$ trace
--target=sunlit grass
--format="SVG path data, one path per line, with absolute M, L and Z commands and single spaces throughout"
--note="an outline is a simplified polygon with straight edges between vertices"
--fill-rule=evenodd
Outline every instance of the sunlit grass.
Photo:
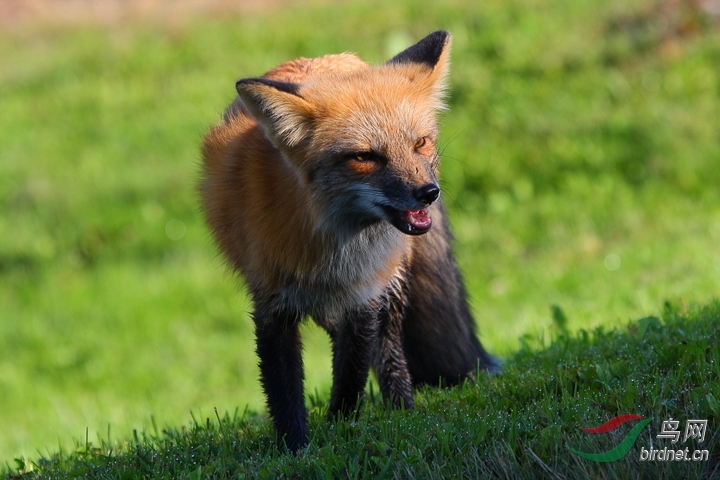
M 17 457 L 12 465 L 18 479 L 51 478 L 68 474 L 90 478 L 412 478 L 612 478 L 714 478 L 718 474 L 717 443 L 720 351 L 713 339 L 720 333 L 720 306 L 717 302 L 703 307 L 684 308 L 666 303 L 662 319 L 651 316 L 628 323 L 622 330 L 581 330 L 569 337 L 562 319 L 562 309 L 556 308 L 549 348 L 541 337 L 526 336 L 522 348 L 508 359 L 502 376 L 479 375 L 476 382 L 449 389 L 422 389 L 416 393 L 416 410 L 401 411 L 385 408 L 378 394 L 369 396 L 356 421 L 327 422 L 325 401 L 311 396 L 310 445 L 296 456 L 278 449 L 269 421 L 247 411 L 198 413 L 182 425 L 160 430 L 157 425 L 115 441 L 109 432 L 96 438 L 79 437 L 74 451 L 52 452 L 38 460 Z M 570 452 L 570 448 L 587 453 L 607 452 L 618 445 L 631 427 L 625 426 L 607 434 L 590 435 L 581 428 L 599 425 L 621 413 L 631 413 L 646 419 L 641 435 L 623 456 L 610 463 L 598 463 Z M 669 440 L 655 438 L 665 419 L 675 418 L 684 426 L 689 419 L 708 420 L 704 440 L 690 438 L 674 446 Z M 684 449 L 709 452 L 702 462 L 679 462 L 639 461 L 640 449 Z

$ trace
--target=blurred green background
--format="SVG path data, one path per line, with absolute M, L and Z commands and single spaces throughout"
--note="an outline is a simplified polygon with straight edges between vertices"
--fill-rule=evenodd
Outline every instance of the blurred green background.
M 510 356 L 523 335 L 543 336 L 551 323 L 551 305 L 561 306 L 571 330 L 599 325 L 622 326 L 629 320 L 662 311 L 662 301 L 705 302 L 718 296 L 720 283 L 720 6 L 717 0 L 513 0 L 402 2 L 273 3 L 270 8 L 226 2 L 214 13 L 178 10 L 149 16 L 126 14 L 94 21 L 92 15 L 54 21 L 52 16 L 2 24 L 0 43 L 0 461 L 73 447 L 73 439 L 128 439 L 135 430 L 187 423 L 192 412 L 199 416 L 247 408 L 262 410 L 248 301 L 239 282 L 218 257 L 201 218 L 196 194 L 201 136 L 233 99 L 236 78 L 259 75 L 285 60 L 350 50 L 377 64 L 438 27 L 453 32 L 450 111 L 442 117 L 442 184 L 457 239 L 456 254 L 465 276 L 484 344 L 499 356 Z M 305 329 L 307 391 L 327 397 L 330 385 L 329 340 L 311 324 Z

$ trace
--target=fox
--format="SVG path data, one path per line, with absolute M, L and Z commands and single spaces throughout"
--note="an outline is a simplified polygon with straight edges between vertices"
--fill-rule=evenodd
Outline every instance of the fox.
M 445 110 L 451 34 L 439 29 L 380 65 L 369 65 L 350 52 L 288 61 L 259 77 L 238 79 L 236 98 L 202 140 L 201 204 L 211 235 L 232 269 L 240 274 L 252 299 L 256 353 L 259 358 L 260 381 L 278 441 L 293 453 L 309 444 L 308 414 L 304 402 L 301 322 L 309 317 L 328 333 L 332 343 L 332 382 L 327 419 L 348 418 L 358 411 L 372 369 L 385 402 L 395 408 L 413 409 L 413 389 L 419 385 L 454 385 L 482 371 L 499 372 L 500 364 L 479 342 L 465 287 L 451 249 L 452 237 L 439 189 L 438 114 Z

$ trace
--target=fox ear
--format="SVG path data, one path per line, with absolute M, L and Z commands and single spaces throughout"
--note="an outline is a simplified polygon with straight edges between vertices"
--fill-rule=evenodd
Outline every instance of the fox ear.
M 451 36 L 449 32 L 442 30 L 438 30 L 428 35 L 417 43 L 399 53 L 387 62 L 386 65 L 405 66 L 409 68 L 408 75 L 414 79 L 418 77 L 424 81 L 421 85 L 429 89 L 429 93 L 436 101 L 436 108 L 440 109 L 444 108 L 442 101 L 447 87 L 446 80 L 449 69 L 449 60 L 451 41 Z
M 290 147 L 295 146 L 309 135 L 311 123 L 311 105 L 299 95 L 299 84 L 274 81 L 262 78 L 240 79 L 236 84 L 236 89 L 244 104 L 254 118 L 258 121 L 269 138 L 278 148 L 284 145 Z
M 447 62 L 447 58 L 451 41 L 451 35 L 448 31 L 439 30 L 428 35 L 417 43 L 396 55 L 386 63 L 391 64 L 415 63 L 424 64 L 430 68 L 434 68 L 442 61 Z

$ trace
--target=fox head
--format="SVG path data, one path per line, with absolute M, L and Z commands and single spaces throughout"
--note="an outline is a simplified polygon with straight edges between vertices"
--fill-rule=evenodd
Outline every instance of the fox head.
M 282 153 L 303 184 L 317 201 L 319 225 L 329 228 L 363 227 L 379 221 L 387 221 L 405 234 L 419 235 L 427 232 L 433 225 L 428 208 L 440 195 L 437 179 L 438 156 L 436 146 L 438 132 L 436 114 L 444 108 L 443 99 L 446 88 L 451 38 L 448 32 L 436 31 L 381 65 L 321 75 L 301 84 L 280 82 L 264 78 L 242 79 L 235 84 L 240 97 L 267 137 Z

